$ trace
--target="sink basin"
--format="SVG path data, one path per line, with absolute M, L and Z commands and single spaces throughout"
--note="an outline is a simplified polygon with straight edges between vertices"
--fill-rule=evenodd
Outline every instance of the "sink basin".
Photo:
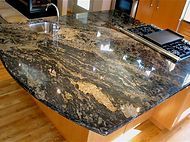
M 41 22 L 37 23 L 33 23 L 29 24 L 30 31 L 31 30 L 35 32 L 40 33 L 52 34 L 57 31 L 58 31 L 58 24 L 57 23 L 45 22 Z

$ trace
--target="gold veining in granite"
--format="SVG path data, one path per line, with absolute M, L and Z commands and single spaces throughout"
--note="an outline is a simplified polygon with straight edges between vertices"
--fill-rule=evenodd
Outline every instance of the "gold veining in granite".
M 78 85 L 80 91 L 85 92 L 83 93 L 87 95 L 91 95 L 101 104 L 102 104 L 111 111 L 113 111 L 113 112 L 117 110 L 116 106 L 115 108 L 114 106 L 106 94 L 102 93 L 101 88 L 99 88 L 95 85 L 91 83 L 85 82 L 83 82 L 79 81 L 78 83 L 77 81 L 75 85 Z

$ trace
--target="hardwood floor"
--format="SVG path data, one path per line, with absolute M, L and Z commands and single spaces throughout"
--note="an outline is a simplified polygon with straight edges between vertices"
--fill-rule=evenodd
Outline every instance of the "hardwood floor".
M 63 137 L 62 137 L 51 123 L 32 100 L 28 93 L 17 84 L 7 72 L 3 66 L 0 61 L 0 142 L 65 142 Z M 135 131 L 131 131 L 129 135 L 128 134 L 127 135 L 127 139 L 123 139 L 122 141 L 113 141 L 116 142 L 190 142 L 190 137 L 189 139 L 190 131 L 190 118 L 188 118 L 172 131 L 161 130 L 154 125 L 149 121 L 146 121 L 134 129 L 139 132 L 135 135 Z M 132 135 L 131 139 L 128 139 L 129 136 Z
M 11 77 L 7 72 L 0 62 L 0 142 L 63 142 L 64 140 L 63 138 L 49 121 L 43 113 L 39 110 L 37 106 L 32 100 L 28 93 L 17 84 Z

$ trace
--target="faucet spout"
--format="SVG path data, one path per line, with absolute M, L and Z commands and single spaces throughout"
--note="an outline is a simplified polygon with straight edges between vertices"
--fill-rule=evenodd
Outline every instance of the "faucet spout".
M 57 14 L 57 22 L 59 25 L 59 19 L 60 15 L 58 7 L 54 4 L 52 3 L 48 3 L 45 10 L 47 11 L 50 6 L 54 6 L 56 10 Z

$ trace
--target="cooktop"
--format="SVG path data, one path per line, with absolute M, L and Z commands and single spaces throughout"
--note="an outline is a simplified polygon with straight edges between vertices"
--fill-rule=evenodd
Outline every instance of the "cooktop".
M 179 34 L 168 29 L 164 30 L 161 29 L 153 25 L 142 25 L 140 26 L 128 29 L 124 31 L 122 31 L 140 41 L 156 50 L 170 58 L 176 61 L 179 61 L 184 59 L 190 57 L 190 42 L 186 40 Z
M 167 30 L 163 30 L 156 32 L 155 32 L 148 34 L 144 35 L 145 38 L 151 41 L 160 46 L 162 46 L 169 43 L 180 40 L 182 40 L 184 37 L 168 29 Z

